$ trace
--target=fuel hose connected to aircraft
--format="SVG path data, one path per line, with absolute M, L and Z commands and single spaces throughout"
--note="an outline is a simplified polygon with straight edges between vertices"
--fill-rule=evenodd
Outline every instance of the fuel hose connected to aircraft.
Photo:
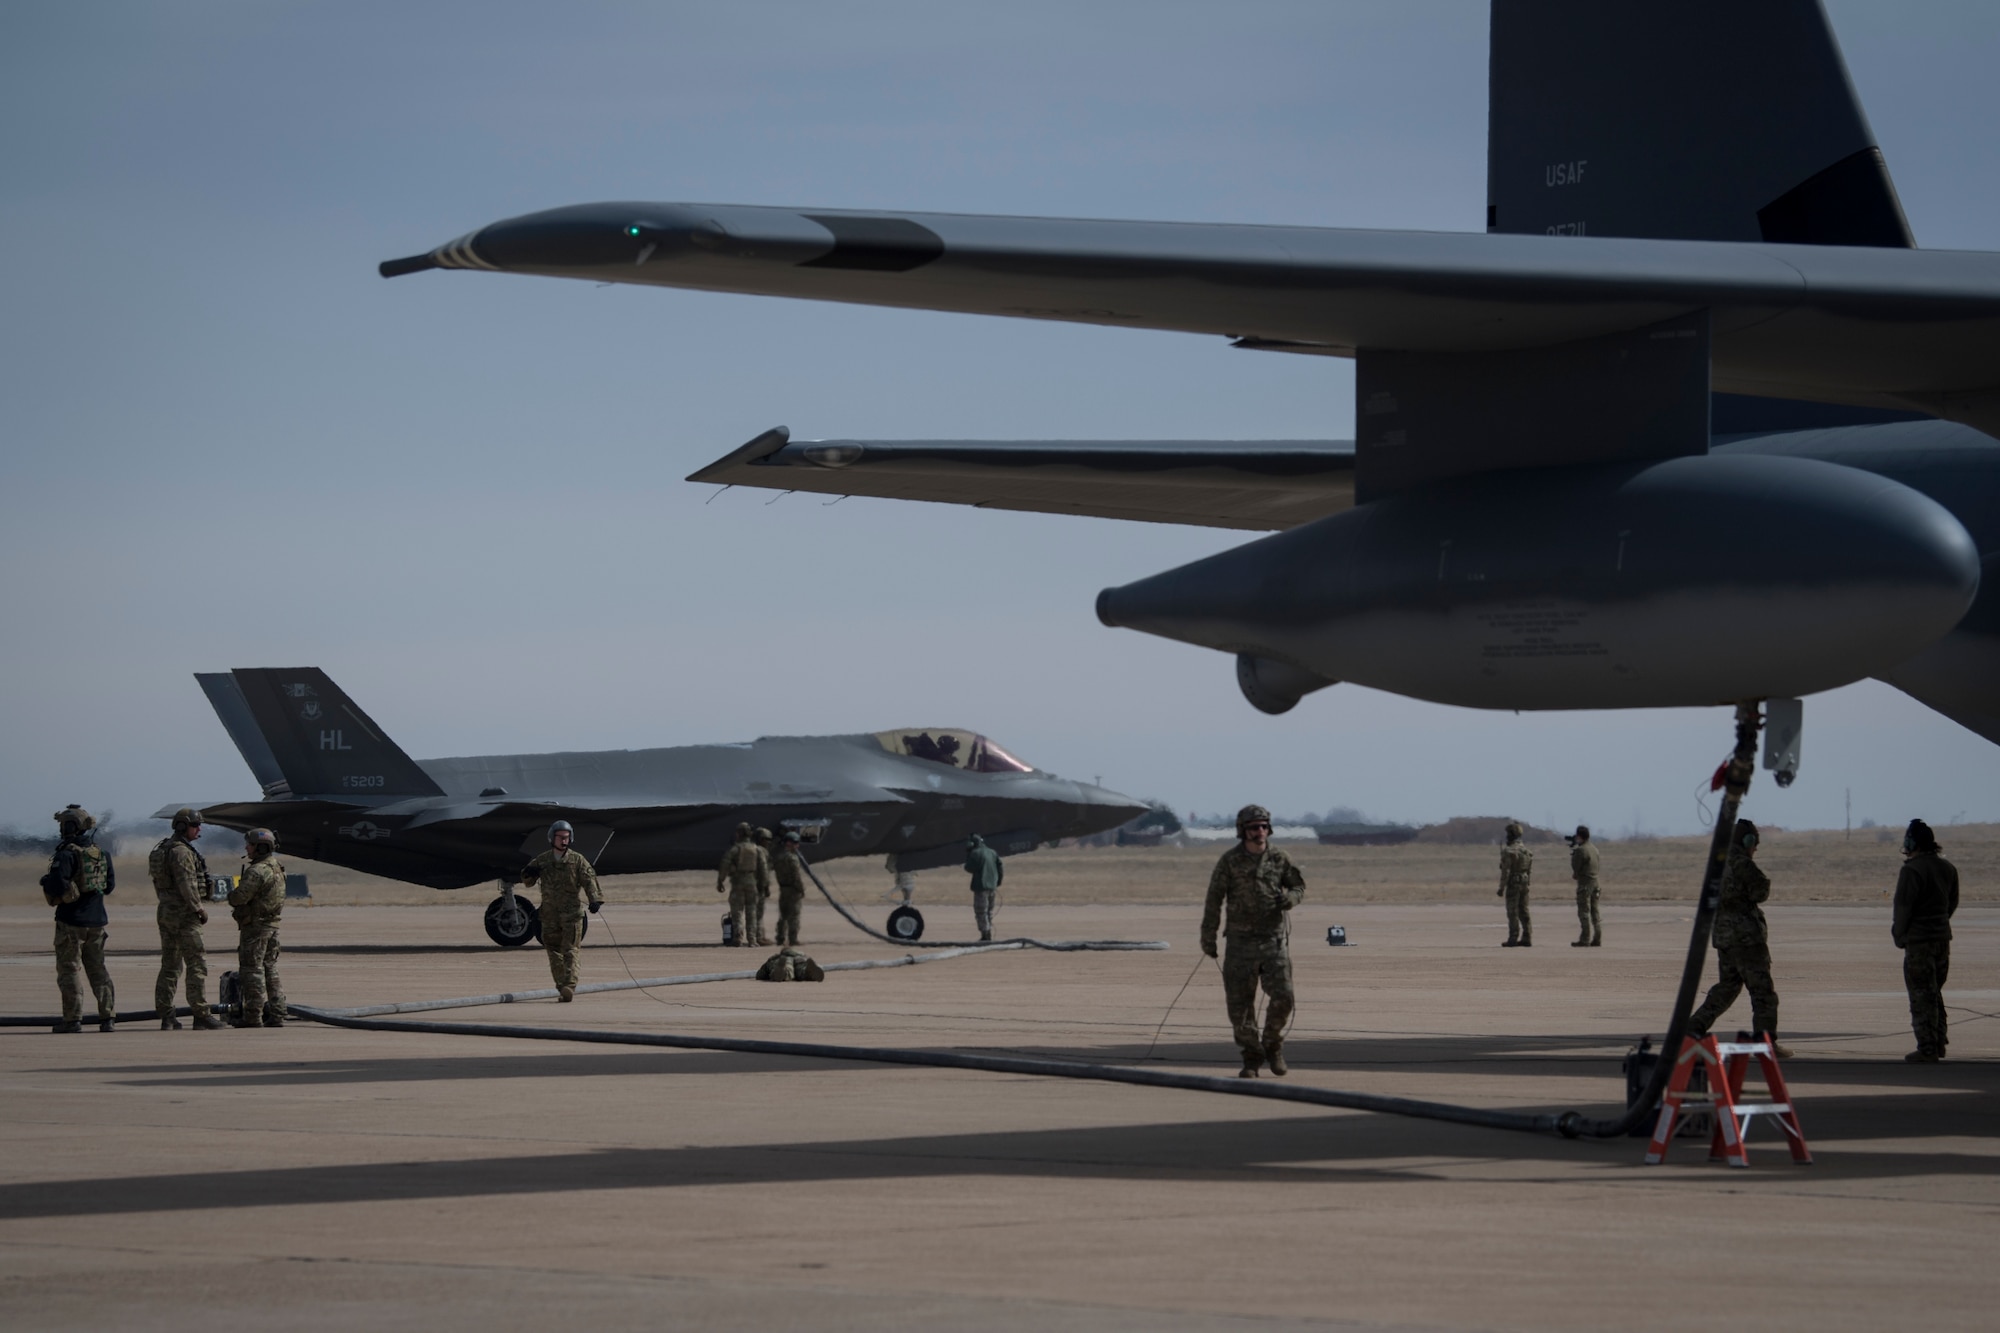
M 1028 1076 L 1077 1079 L 1221 1094 L 1415 1117 L 1488 1128 L 1594 1138 L 1622 1137 L 1653 1113 L 1674 1067 L 1671 1058 L 1657 1060 L 1649 1084 L 1620 1117 L 1589 1118 L 1574 1110 L 1557 1113 L 1513 1112 L 1267 1081 L 1187 1074 L 1114 1064 L 1080 1063 L 956 1052 L 602 1030 L 388 1020 L 293 1005 L 293 1013 L 334 1026 L 364 1030 L 695 1049 L 967 1070 Z M 1736 814 L 1752 776 L 1760 718 L 1757 704 L 1737 707 L 1735 748 L 1721 774 L 1723 791 L 1690 937 L 1687 959 L 1661 1052 L 1678 1051 L 1702 972 Z M 590 989 L 630 989 L 635 983 L 607 983 Z M 836 908 L 863 930 L 868 930 L 836 903 Z
M 1657 1060 L 1649 1084 L 1620 1117 L 1589 1118 L 1576 1111 L 1534 1113 L 1497 1110 L 1268 1081 L 1188 1074 L 1116 1064 L 1082 1063 L 960 1052 L 572 1028 L 554 1028 L 386 1019 L 372 1015 L 506 1003 L 554 996 L 544 990 L 332 1010 L 292 1004 L 295 1016 L 333 1026 L 361 1030 L 692 1049 L 966 1070 L 1026 1076 L 1076 1079 L 1220 1094 L 1414 1117 L 1487 1128 L 1595 1139 L 1623 1136 L 1654 1113 L 1674 1065 L 1670 1057 Z M 1678 1051 L 1701 977 L 1737 811 L 1752 776 L 1760 718 L 1757 704 L 1737 707 L 1735 748 L 1720 774 L 1723 791 L 1691 931 L 1686 962 L 1661 1051 Z M 930 954 L 824 965 L 827 971 L 894 967 L 1021 948 L 1160 949 L 1163 944 L 1123 942 L 1043 942 L 1013 940 L 953 947 Z M 752 971 L 582 985 L 579 994 L 752 978 Z M 821 884 L 821 890 L 849 922 L 875 935 L 845 910 Z

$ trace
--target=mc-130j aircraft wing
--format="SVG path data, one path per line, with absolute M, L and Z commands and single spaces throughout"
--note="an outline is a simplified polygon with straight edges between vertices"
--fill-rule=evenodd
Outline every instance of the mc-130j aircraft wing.
M 1803 695 L 1875 675 L 2000 741 L 2000 592 L 1992 573 L 2000 532 L 2000 254 L 1918 251 L 1818 0 L 1495 1 L 1492 8 L 1487 233 L 1420 233 L 626 202 L 560 208 L 491 224 L 424 255 L 381 265 L 384 276 L 446 267 L 1225 335 L 1239 348 L 1353 358 L 1357 377 L 1354 441 L 796 441 L 775 429 L 696 473 L 692 480 L 1251 529 L 1277 535 L 1099 595 L 1101 620 L 1234 653 L 1244 694 L 1270 712 L 1338 679 L 1463 706 L 1521 709 L 1682 705 Z
M 496 915 L 556 819 L 573 824 L 578 848 L 606 875 L 715 868 L 740 821 L 799 834 L 808 861 L 884 853 L 897 873 L 958 864 L 974 832 L 1005 855 L 1031 851 L 1047 842 L 1112 829 L 1145 811 L 1144 805 L 1120 794 L 1034 769 L 981 735 L 957 728 L 918 728 L 843 736 L 767 737 L 741 744 L 413 760 L 317 667 L 198 673 L 196 678 L 262 788 L 263 800 L 204 806 L 205 822 L 233 830 L 269 827 L 292 854 L 426 886 L 449 890 L 498 880 L 509 888 L 488 910 L 488 931 L 501 944 L 524 944 L 533 930 L 495 930 Z

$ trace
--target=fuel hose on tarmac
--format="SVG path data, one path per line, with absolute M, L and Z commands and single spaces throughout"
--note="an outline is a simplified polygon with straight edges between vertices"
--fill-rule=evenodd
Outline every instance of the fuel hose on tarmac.
M 945 942 L 946 947 L 963 948 L 977 948 L 1000 944 L 1054 951 L 1140 951 L 1167 950 L 1170 946 L 1164 941 L 1131 941 L 1109 940 L 1079 941 L 1046 941 L 1025 937 L 1015 937 L 1002 941 Z M 863 922 L 832 894 L 807 861 L 799 857 L 801 866 L 835 911 L 857 929 L 877 940 L 898 945 L 907 943 L 870 927 Z
M 1495 1110 L 1259 1080 L 1184 1074 L 1147 1068 L 938 1051 L 584 1029 L 415 1021 L 348 1016 L 358 1011 L 329 1011 L 292 1003 L 292 1014 L 333 1026 L 361 1030 L 692 1049 L 969 1070 L 1025 1076 L 1077 1079 L 1220 1094 L 1414 1117 L 1487 1128 L 1589 1138 L 1620 1137 L 1653 1113 L 1674 1066 L 1671 1057 L 1657 1060 L 1650 1083 L 1622 1116 L 1592 1119 L 1578 1112 L 1532 1113 Z M 1723 790 L 1682 979 L 1661 1051 L 1677 1052 L 1700 979 L 1738 809 L 1753 772 L 1760 709 L 1753 703 L 1737 707 L 1735 750 L 1722 771 Z M 644 983 L 602 983 L 589 989 L 629 989 Z M 827 893 L 828 900 L 859 928 L 867 930 Z M 875 962 L 877 967 L 919 961 L 913 958 Z M 715 974 L 698 979 L 735 979 L 733 974 Z M 455 1002 L 418 1002 L 433 1008 Z M 488 1003 L 506 1002 L 496 997 L 476 997 Z M 1015 947 L 1030 947 L 1029 941 L 1008 941 Z

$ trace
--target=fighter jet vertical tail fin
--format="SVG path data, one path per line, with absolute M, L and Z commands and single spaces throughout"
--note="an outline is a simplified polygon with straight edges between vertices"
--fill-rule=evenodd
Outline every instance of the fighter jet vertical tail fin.
M 1599 0 L 1492 0 L 1489 90 L 1488 232 L 1897 247 L 1915 243 L 1820 0 L 1638 0 L 1610 5 Z
M 438 785 L 318 668 L 237 669 L 228 676 L 199 678 L 225 725 L 270 795 L 269 769 L 276 771 L 290 795 L 371 804 L 387 800 L 444 794 Z

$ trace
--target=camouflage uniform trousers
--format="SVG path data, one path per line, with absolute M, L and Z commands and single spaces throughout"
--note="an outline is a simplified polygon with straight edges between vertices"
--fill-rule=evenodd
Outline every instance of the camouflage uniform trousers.
M 1719 978 L 1701 1005 L 1689 1018 L 1688 1035 L 1696 1037 L 1707 1035 L 1717 1021 L 1747 987 L 1752 998 L 1752 1033 L 1777 1035 L 1779 999 L 1771 975 L 1771 959 L 1767 944 L 1758 943 L 1717 947 Z
M 57 922 L 55 926 L 54 948 L 63 1019 L 67 1022 L 79 1021 L 82 1013 L 82 998 L 78 969 L 88 976 L 101 1020 L 114 1019 L 116 1014 L 114 987 L 104 961 L 104 951 L 107 935 L 106 928 L 81 926 Z
M 567 906 L 547 905 L 541 911 L 541 938 L 545 948 L 553 981 L 557 987 L 576 987 L 580 973 L 578 955 L 584 931 L 584 910 L 573 901 Z
M 769 892 L 766 890 L 753 893 L 752 903 L 751 938 L 761 944 L 769 939 L 765 922 Z
M 1577 883 L 1576 900 L 1580 929 L 1579 942 L 1588 944 L 1601 942 L 1600 887 L 1594 880 Z
M 972 903 L 977 928 L 983 937 L 991 935 L 996 894 L 997 890 L 972 890 Z
M 1229 936 L 1222 964 L 1226 1004 L 1235 1039 L 1246 1061 L 1261 1060 L 1267 1050 L 1280 1044 L 1295 1006 L 1291 965 L 1285 940 L 1278 936 Z M 1255 998 L 1260 981 L 1268 1000 L 1261 1039 L 1256 1021 Z
M 282 1020 L 289 1014 L 277 967 L 281 951 L 277 922 L 261 925 L 239 927 L 238 960 L 238 975 L 244 1026 L 258 1026 L 270 1018 Z
M 739 947 L 755 946 L 758 937 L 755 932 L 758 922 L 758 893 L 754 884 L 740 887 L 732 884 L 728 894 L 730 920 L 734 923 L 736 942 Z
M 1905 945 L 1903 967 L 1913 1027 L 1919 1050 L 1940 1057 L 1944 1055 L 1948 1040 L 1947 1019 L 1943 996 L 1950 960 L 1950 940 L 1910 941 Z
M 802 889 L 794 891 L 781 888 L 779 894 L 777 944 L 784 946 L 796 946 L 800 941 L 800 926 L 804 893 Z
M 176 986 L 184 970 L 187 1000 L 194 1016 L 199 1019 L 209 1013 L 205 985 L 208 973 L 201 927 L 196 909 L 178 901 L 162 900 L 158 905 L 156 917 L 161 943 L 161 964 L 155 987 L 155 1009 L 162 1018 L 172 1016 Z
M 1504 892 L 1509 940 L 1528 944 L 1532 937 L 1532 931 L 1529 902 L 1529 887 L 1525 885 L 1516 887 L 1509 885 Z

